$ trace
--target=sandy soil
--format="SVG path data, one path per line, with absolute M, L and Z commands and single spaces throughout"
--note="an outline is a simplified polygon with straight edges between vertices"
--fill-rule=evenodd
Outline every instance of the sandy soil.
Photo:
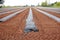
M 26 18 L 28 14 L 28 10 L 30 9 L 26 9 L 26 10 L 22 12 L 18 15 L 5 22 L 1 22 L 0 25 L 0 40 L 21 40 L 21 38 L 20 38 L 23 32 L 25 26 Z
M 47 12 L 60 18 L 60 14 L 59 14 L 55 12 L 47 11 L 48 10 L 39 9 L 46 12 Z

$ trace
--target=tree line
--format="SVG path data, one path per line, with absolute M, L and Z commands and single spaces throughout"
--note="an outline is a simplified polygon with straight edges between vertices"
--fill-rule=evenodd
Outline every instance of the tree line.
M 60 2 L 56 2 L 49 4 L 48 5 L 47 1 L 44 2 L 43 3 L 42 1 L 41 6 L 46 7 L 54 6 L 55 7 L 60 7 Z

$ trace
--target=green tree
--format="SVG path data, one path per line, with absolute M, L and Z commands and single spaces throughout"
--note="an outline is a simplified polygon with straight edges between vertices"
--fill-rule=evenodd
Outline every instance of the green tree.
M 37 6 L 40 6 L 39 2 Z
M 48 6 L 47 0 L 44 1 L 46 2 L 42 2 L 41 6 Z
M 47 2 L 42 2 L 41 6 L 45 6 L 43 7 L 47 6 Z
M 60 7 L 60 2 L 56 2 L 58 3 L 54 4 L 54 6 L 59 7 Z
M 60 2 L 58 2 L 57 1 L 56 6 L 60 6 Z

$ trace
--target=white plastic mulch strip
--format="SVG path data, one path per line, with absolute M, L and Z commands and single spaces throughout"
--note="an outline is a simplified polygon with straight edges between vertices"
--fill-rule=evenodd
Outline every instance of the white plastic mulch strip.
M 24 8 L 21 8 L 17 9 L 11 9 L 5 12 L 0 12 L 0 16 L 1 15 L 9 13 L 9 11 L 12 12 L 10 11 L 14 12 L 18 11 L 23 9 Z
M 30 7 L 28 18 L 27 16 L 26 22 L 26 26 L 24 32 L 36 31 L 35 30 L 37 29 L 34 22 L 33 21 L 33 16 L 31 8 Z
M 49 17 L 57 21 L 58 22 L 60 22 L 60 18 L 57 17 L 53 15 L 43 11 L 35 8 L 36 10 L 40 12 Z
M 60 14 L 59 10 L 58 12 L 57 9 L 53 9 L 49 8 L 51 9 L 47 8 L 38 8 L 41 9 L 48 11 L 55 12 L 59 14 Z M 47 10 L 48 9 L 50 10 Z
M 11 18 L 15 16 L 21 12 L 25 10 L 25 9 L 24 9 L 20 11 L 19 9 L 19 11 L 9 15 L 0 19 L 0 22 L 3 22 L 10 19 Z

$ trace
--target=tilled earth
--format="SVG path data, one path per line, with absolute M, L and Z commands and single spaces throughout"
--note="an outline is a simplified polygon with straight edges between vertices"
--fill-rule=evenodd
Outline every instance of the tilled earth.
M 36 25 L 36 26 L 39 30 L 39 32 L 33 32 L 33 31 L 26 34 L 24 34 L 21 36 L 22 40 L 60 40 L 60 34 L 59 29 L 60 31 L 59 27 L 60 29 L 60 24 L 59 26 L 60 23 L 58 23 L 52 19 L 43 14 L 42 14 L 34 9 L 32 9 L 33 11 L 33 15 L 34 21 Z
M 20 36 L 23 32 L 23 30 L 25 26 L 26 18 L 28 14 L 29 10 L 28 12 L 29 9 L 26 9 L 26 10 L 22 12 L 16 16 L 12 18 L 11 19 L 6 21 L 7 22 L 1 22 L 0 25 L 0 40 L 20 40 L 21 38 L 20 37 L 22 36 Z
M 49 13 L 50 14 L 51 14 L 60 18 L 60 14 L 58 13 L 46 10 L 40 9 L 41 10 Z
M 16 8 L 15 11 L 8 11 L 7 13 L 0 15 L 0 18 L 2 18 L 9 15 L 18 11 Z M 19 10 L 21 10 L 20 8 Z
M 58 23 L 52 19 L 41 13 L 33 9 L 34 20 L 35 22 L 37 27 L 39 28 L 40 40 L 60 40 L 60 30 L 59 32 L 60 28 L 59 30 L 60 26 L 60 23 Z
M 28 33 L 24 33 L 24 29 L 26 25 L 25 26 L 26 22 L 26 19 L 28 15 L 29 11 L 29 8 L 27 9 L 26 10 L 22 12 L 18 15 L 14 17 L 9 20 L 8 20 L 5 22 L 1 22 L 0 25 L 0 40 L 60 40 L 60 23 L 59 23 L 45 15 L 39 12 L 32 8 L 33 16 L 33 20 L 34 18 L 33 22 L 34 20 L 36 27 L 40 30 L 37 32 L 33 32 L 33 31 Z

